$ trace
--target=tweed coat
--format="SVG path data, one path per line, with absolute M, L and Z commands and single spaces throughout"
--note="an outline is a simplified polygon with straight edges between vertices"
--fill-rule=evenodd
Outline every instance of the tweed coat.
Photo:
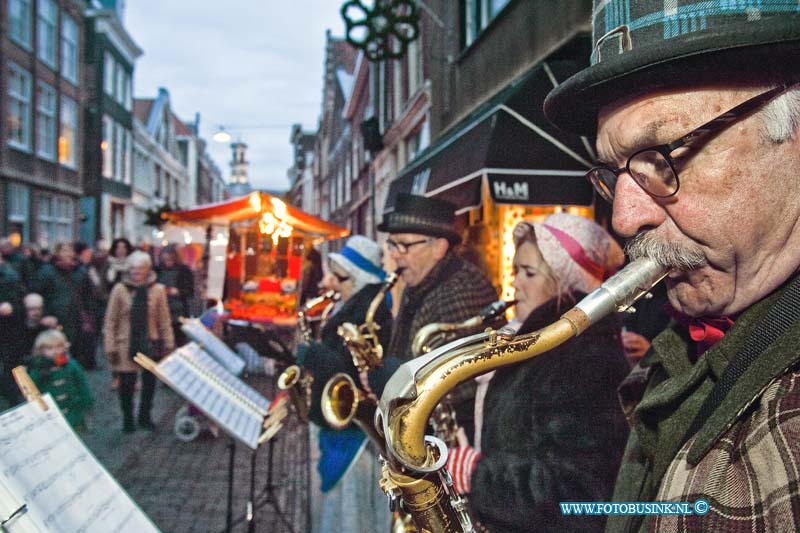
M 140 368 L 133 360 L 128 357 L 131 335 L 130 335 L 132 295 L 133 288 L 126 274 L 122 282 L 115 285 L 110 294 L 104 321 L 104 349 L 113 371 L 126 373 L 137 372 Z M 146 354 L 155 360 L 174 350 L 174 338 L 165 287 L 159 283 L 155 283 L 155 273 L 151 273 L 148 282 L 148 336 L 153 345 L 161 348 L 159 354 Z
M 409 360 L 412 356 L 412 341 L 417 332 L 426 324 L 442 322 L 457 323 L 477 315 L 480 310 L 497 299 L 497 293 L 489 281 L 476 266 L 457 257 L 450 251 L 416 287 L 406 287 L 401 300 L 401 305 L 393 327 L 388 353 L 404 360 Z
M 542 531 L 597 531 L 603 529 L 603 516 L 560 516 L 559 501 L 607 501 L 611 495 L 627 437 L 627 426 L 617 400 L 616 389 L 630 369 L 624 357 L 620 337 L 621 317 L 611 315 L 581 335 L 542 355 L 520 364 L 498 369 L 489 384 L 484 405 L 481 456 L 472 475 L 469 504 L 476 518 L 493 533 Z M 558 309 L 554 299 L 531 311 L 517 335 L 538 330 L 556 321 L 566 308 Z
M 744 312 L 721 341 L 692 363 L 693 345 L 683 327 L 673 323 L 653 341 L 653 347 L 620 388 L 622 403 L 632 429 L 615 490 L 614 501 L 650 501 L 693 502 L 699 498 L 707 500 L 711 509 L 705 515 L 642 517 L 610 517 L 607 526 L 608 531 L 800 531 L 800 405 L 800 323 L 796 322 L 780 337 L 768 346 L 738 380 L 717 409 L 696 434 L 684 442 L 684 438 L 703 401 L 730 361 L 749 337 L 757 330 L 759 322 L 786 288 L 782 288 Z
M 370 376 L 370 386 L 379 397 L 392 372 L 399 364 L 412 358 L 412 345 L 414 337 L 423 326 L 432 323 L 458 323 L 475 316 L 487 305 L 497 300 L 497 294 L 491 283 L 476 266 L 448 252 L 417 286 L 405 288 L 398 313 L 394 321 L 392 335 L 384 367 Z M 476 384 L 472 379 L 449 392 L 448 400 L 455 410 L 458 421 L 471 441 L 474 437 L 474 403 Z

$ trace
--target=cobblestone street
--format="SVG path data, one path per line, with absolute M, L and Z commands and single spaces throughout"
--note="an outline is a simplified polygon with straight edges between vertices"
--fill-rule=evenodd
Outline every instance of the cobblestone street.
M 180 442 L 173 432 L 175 412 L 186 403 L 165 386 L 159 384 L 154 405 L 154 420 L 157 425 L 157 432 L 138 430 L 132 434 L 122 434 L 118 398 L 110 386 L 111 380 L 109 369 L 103 368 L 87 373 L 97 403 L 89 430 L 81 434 L 85 442 L 99 460 L 128 492 L 133 499 L 162 531 L 173 533 L 225 532 L 228 490 L 229 438 L 223 434 L 216 438 L 205 432 L 192 442 Z M 281 523 L 273 505 L 267 502 L 268 444 L 264 444 L 256 456 L 255 490 L 257 511 L 255 515 L 256 532 L 305 532 L 309 526 L 307 517 L 308 455 L 307 427 L 296 423 L 291 413 L 286 425 L 279 433 L 274 444 L 273 478 L 274 492 L 279 506 L 284 512 L 292 529 Z M 251 452 L 243 444 L 236 444 L 232 531 L 247 532 L 245 517 L 250 490 Z M 245 381 L 269 398 L 273 398 L 271 377 L 251 376 Z

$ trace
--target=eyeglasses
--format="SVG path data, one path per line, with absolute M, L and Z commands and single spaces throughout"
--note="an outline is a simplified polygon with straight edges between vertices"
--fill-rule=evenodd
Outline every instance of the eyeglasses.
M 410 247 L 420 244 L 431 242 L 433 239 L 429 237 L 424 239 L 416 241 L 405 243 L 407 242 L 398 242 L 394 241 L 390 238 L 386 240 L 387 245 L 390 250 L 397 250 L 400 254 L 404 255 L 408 253 Z
M 331 271 L 332 275 L 337 279 L 339 283 L 343 283 L 351 278 L 350 277 L 350 276 L 338 274 L 337 272 L 333 271 Z
M 672 142 L 642 149 L 630 156 L 624 166 L 614 169 L 604 163 L 589 170 L 586 176 L 600 195 L 609 203 L 613 203 L 615 189 L 618 177 L 626 171 L 644 191 L 656 198 L 668 198 L 677 194 L 680 184 L 676 163 L 670 153 L 682 147 L 688 146 L 702 139 L 710 139 L 735 121 L 740 119 L 764 105 L 777 96 L 800 83 L 790 82 L 778 86 L 745 101 Z

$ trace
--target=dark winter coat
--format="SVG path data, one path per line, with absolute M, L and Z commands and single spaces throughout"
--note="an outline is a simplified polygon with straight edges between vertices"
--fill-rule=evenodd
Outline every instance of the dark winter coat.
M 194 295 L 194 281 L 192 272 L 187 266 L 177 262 L 174 266 L 169 268 L 161 267 L 157 269 L 157 281 L 168 288 L 176 288 L 179 294 L 173 295 L 168 295 L 168 302 L 173 324 L 178 323 L 181 317 L 190 318 L 190 304 L 191 300 Z
M 481 457 L 472 476 L 469 503 L 477 518 L 493 532 L 566 531 L 602 531 L 604 521 L 602 517 L 561 517 L 559 502 L 573 501 L 609 501 L 622 455 L 628 430 L 616 397 L 616 388 L 630 369 L 622 353 L 619 317 L 609 317 L 583 334 L 544 354 L 521 364 L 499 369 L 489 383 L 484 407 Z M 560 315 L 553 300 L 534 310 L 525 321 L 518 334 L 535 331 L 556 321 Z
M 76 361 L 71 358 L 59 367 L 51 358 L 39 355 L 31 358 L 28 368 L 28 373 L 43 395 L 49 392 L 72 427 L 79 427 L 83 425 L 86 415 L 94 405 L 94 400 L 82 369 Z
M 321 413 L 320 402 L 323 388 L 329 379 L 338 372 L 344 372 L 350 375 L 358 385 L 359 378 L 350 353 L 337 332 L 338 325 L 349 322 L 358 326 L 363 325 L 368 308 L 380 289 L 381 284 L 372 284 L 366 286 L 345 302 L 337 312 L 332 315 L 321 330 L 320 341 L 311 343 L 303 355 L 302 363 L 314 376 L 312 391 L 312 401 L 309 417 L 320 426 L 327 425 Z M 378 336 L 382 346 L 386 345 L 391 333 L 391 314 L 387 305 L 380 305 L 375 315 L 375 323 L 380 326 Z
M 39 272 L 33 290 L 43 297 L 45 305 L 45 314 L 55 316 L 71 344 L 76 345 L 80 344 L 79 336 L 88 334 L 96 336 L 97 331 L 88 331 L 95 323 L 97 300 L 95 289 L 84 267 L 77 265 L 70 267 L 64 267 L 52 263 L 43 266 Z

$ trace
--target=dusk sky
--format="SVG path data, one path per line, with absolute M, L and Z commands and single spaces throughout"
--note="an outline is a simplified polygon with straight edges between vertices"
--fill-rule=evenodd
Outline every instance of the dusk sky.
M 273 1 L 227 0 L 223 2 L 208 0 L 127 0 L 124 26 L 144 52 L 135 65 L 134 93 L 136 98 L 153 98 L 161 86 L 169 91 L 173 111 L 184 121 L 191 121 L 197 111 L 201 116 L 201 135 L 208 141 L 209 151 L 221 170 L 226 182 L 229 175 L 230 147 L 211 138 L 219 125 L 224 125 L 235 138 L 240 137 L 248 146 L 251 184 L 256 188 L 288 189 L 286 171 L 291 164 L 292 155 L 289 140 L 291 123 L 301 123 L 305 129 L 315 130 L 320 113 L 323 77 L 325 30 L 331 28 L 333 36 L 342 37 L 345 28 L 338 12 L 342 2 L 334 0 L 305 0 Z

